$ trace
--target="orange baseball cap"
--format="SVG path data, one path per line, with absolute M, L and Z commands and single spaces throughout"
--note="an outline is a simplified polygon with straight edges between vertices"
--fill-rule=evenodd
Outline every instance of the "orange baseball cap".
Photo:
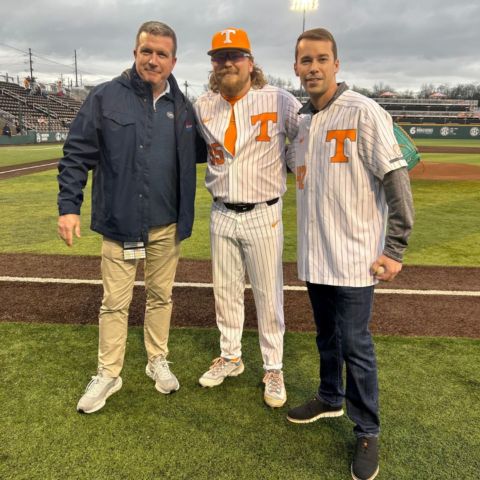
M 206 54 L 211 55 L 219 50 L 232 49 L 244 51 L 251 54 L 250 42 L 246 32 L 240 28 L 230 27 L 214 34 L 212 38 L 212 48 Z

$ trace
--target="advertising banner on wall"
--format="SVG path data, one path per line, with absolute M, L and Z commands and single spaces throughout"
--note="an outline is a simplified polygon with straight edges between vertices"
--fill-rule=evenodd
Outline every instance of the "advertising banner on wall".
M 54 132 L 38 133 L 37 131 L 36 136 L 36 143 L 53 143 L 64 142 L 66 139 L 68 134 L 65 132 Z
M 20 145 L 24 144 L 47 143 L 55 143 L 64 142 L 66 139 L 68 134 L 65 132 L 56 132 L 36 133 L 33 131 L 25 135 L 16 135 L 12 136 L 0 135 L 0 145 Z
M 400 124 L 412 138 L 426 138 L 439 139 L 443 138 L 472 139 L 480 140 L 480 124 L 476 125 L 444 125 L 422 124 L 406 124 L 400 123 Z

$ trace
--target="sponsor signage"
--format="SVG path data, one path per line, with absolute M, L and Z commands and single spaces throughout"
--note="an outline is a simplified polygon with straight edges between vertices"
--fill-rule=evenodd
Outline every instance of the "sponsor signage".
M 412 138 L 443 138 L 472 139 L 480 139 L 480 125 L 469 125 L 461 126 L 445 125 L 413 124 L 406 124 L 400 123 L 400 124 Z
M 68 134 L 64 132 L 53 132 L 41 133 L 37 132 L 36 135 L 36 143 L 46 143 L 61 142 L 66 140 Z

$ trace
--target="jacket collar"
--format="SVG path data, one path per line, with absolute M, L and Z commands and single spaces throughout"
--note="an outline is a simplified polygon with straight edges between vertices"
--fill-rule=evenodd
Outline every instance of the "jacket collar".
M 344 82 L 337 84 L 337 89 L 334 95 L 322 110 L 324 110 L 330 106 L 339 96 L 349 89 L 348 85 Z M 311 99 L 297 112 L 300 114 L 311 114 L 313 115 L 319 112 L 314 106 L 311 102 Z
M 130 69 L 126 69 L 117 79 L 123 85 L 133 89 L 138 96 L 148 96 L 153 98 L 151 85 L 143 81 L 139 75 L 135 67 L 134 63 Z M 183 100 L 183 95 L 179 88 L 175 78 L 172 73 L 167 80 L 170 87 L 169 95 L 176 100 Z

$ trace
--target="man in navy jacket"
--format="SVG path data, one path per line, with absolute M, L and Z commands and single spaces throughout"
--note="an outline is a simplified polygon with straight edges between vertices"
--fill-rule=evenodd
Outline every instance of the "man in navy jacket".
M 84 103 L 72 125 L 64 149 L 64 155 L 59 164 L 58 233 L 68 246 L 73 246 L 73 235 L 80 237 L 80 210 L 89 170 L 93 170 L 91 228 L 102 235 L 102 274 L 104 293 L 99 316 L 99 344 L 97 373 L 87 387 L 77 406 L 78 412 L 91 413 L 103 408 L 107 398 L 122 387 L 121 375 L 126 345 L 129 306 L 132 298 L 136 268 L 140 259 L 145 258 L 145 280 L 147 295 L 144 330 L 148 361 L 145 373 L 155 381 L 156 390 L 166 394 L 179 389 L 179 382 L 170 369 L 166 357 L 172 304 L 171 299 L 174 278 L 179 256 L 179 242 L 192 234 L 196 177 L 196 163 L 206 160 L 206 146 L 197 134 L 194 114 L 190 103 L 181 93 L 172 72 L 176 62 L 176 36 L 173 30 L 161 22 L 151 21 L 143 24 L 137 33 L 133 67 L 118 77 L 95 88 Z

